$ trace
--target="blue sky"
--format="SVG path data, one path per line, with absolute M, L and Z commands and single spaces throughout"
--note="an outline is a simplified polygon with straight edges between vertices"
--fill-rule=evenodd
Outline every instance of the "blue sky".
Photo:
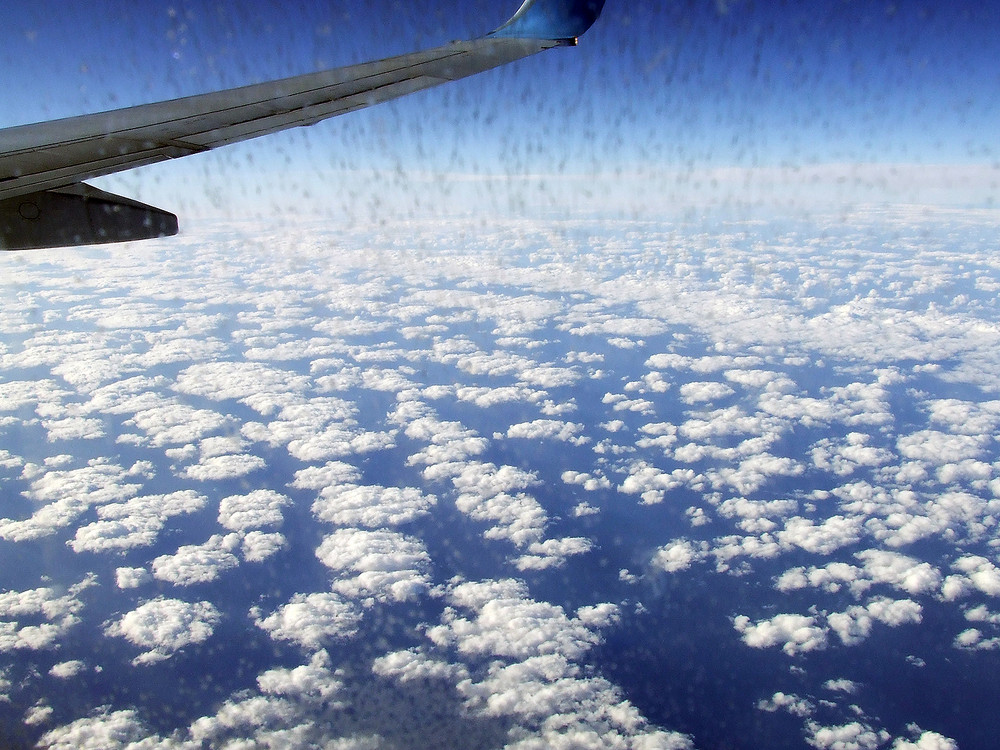
M 226 176 L 204 192 L 213 201 L 239 178 L 250 196 L 264 192 L 322 194 L 335 172 L 360 173 L 359 193 L 387 195 L 399 189 L 371 188 L 371 181 L 390 185 L 425 174 L 574 175 L 609 177 L 639 174 L 671 186 L 676 170 L 781 168 L 798 169 L 830 164 L 961 165 L 980 169 L 977 192 L 967 190 L 956 201 L 977 205 L 993 205 L 998 156 L 992 135 L 1000 125 L 1000 78 L 995 65 L 1000 27 L 1000 8 L 980 3 L 819 2 L 804 4 L 733 2 L 608 2 L 602 18 L 575 49 L 553 51 L 489 73 L 303 131 L 277 136 L 182 166 L 158 167 L 112 185 L 182 193 L 222 171 Z M 0 13 L 6 39 L 0 61 L 6 83 L 0 123 L 14 124 L 183 95 L 371 59 L 478 35 L 500 24 L 517 3 L 419 2 L 238 3 L 200 0 L 129 7 L 105 0 L 84 5 L 47 1 L 6 3 Z

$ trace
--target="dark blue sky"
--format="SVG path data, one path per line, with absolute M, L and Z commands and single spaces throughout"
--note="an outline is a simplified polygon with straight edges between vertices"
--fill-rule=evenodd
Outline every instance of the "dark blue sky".
M 993 169 L 1000 158 L 993 140 L 1000 129 L 1000 6 L 986 3 L 885 2 L 834 0 L 806 3 L 608 1 L 603 17 L 575 49 L 553 51 L 494 72 L 294 134 L 277 136 L 185 168 L 210 171 L 252 163 L 254 170 L 379 170 L 507 174 L 613 174 L 702 167 L 796 167 L 834 163 L 964 164 Z M 161 99 L 376 58 L 483 33 L 500 24 L 518 3 L 368 1 L 282 4 L 275 1 L 190 0 L 134 6 L 103 0 L 82 4 L 45 0 L 5 3 L 0 11 L 6 41 L 0 57 L 5 85 L 0 124 L 13 124 Z M 161 166 L 153 176 L 170 180 Z

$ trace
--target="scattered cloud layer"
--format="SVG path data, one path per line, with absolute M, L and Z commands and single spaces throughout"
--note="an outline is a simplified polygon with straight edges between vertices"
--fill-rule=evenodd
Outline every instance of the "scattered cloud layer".
M 378 746 L 393 728 L 373 722 L 355 732 L 330 718 L 358 699 L 357 674 L 384 688 L 387 705 L 414 686 L 442 685 L 441 709 L 502 728 L 512 746 L 688 747 L 697 741 L 654 724 L 588 661 L 628 611 L 647 618 L 667 575 L 683 586 L 712 586 L 714 575 L 755 581 L 760 596 L 714 613 L 733 639 L 784 673 L 817 650 L 864 649 L 879 630 L 951 629 L 933 635 L 965 658 L 1000 647 L 1000 562 L 997 551 L 1000 336 L 995 325 L 1000 282 L 986 235 L 995 215 L 901 210 L 812 217 L 807 228 L 744 224 L 721 231 L 570 219 L 490 230 L 461 224 L 407 226 L 406 243 L 373 231 L 339 238 L 335 263 L 324 246 L 288 235 L 247 255 L 202 238 L 181 239 L 149 261 L 110 249 L 100 265 L 69 253 L 44 264 L 8 265 L 8 294 L 0 356 L 0 486 L 9 502 L 0 513 L 0 545 L 28 560 L 45 547 L 96 572 L 81 584 L 60 571 L 13 576 L 0 595 L 0 649 L 14 661 L 0 673 L 0 694 L 51 747 L 211 744 Z M 55 696 L 38 702 L 32 680 L 72 680 L 100 667 L 72 644 L 112 636 L 145 668 L 186 653 L 201 659 L 222 627 L 248 630 L 302 663 L 262 664 L 256 677 L 168 736 L 157 736 L 140 706 L 115 711 L 95 703 L 73 720 Z M 747 697 L 745 709 L 794 717 L 812 747 L 954 750 L 954 739 L 914 725 L 895 737 L 865 710 L 869 687 L 837 672 L 811 675 L 816 690 L 790 686 Z M 389 618 L 402 643 L 381 642 L 350 670 L 337 670 L 333 654 Z M 612 564 L 629 599 L 552 583 L 595 576 L 625 547 L 630 559 Z M 44 650 L 48 667 L 30 674 L 17 660 Z M 227 610 L 221 592 L 246 602 Z

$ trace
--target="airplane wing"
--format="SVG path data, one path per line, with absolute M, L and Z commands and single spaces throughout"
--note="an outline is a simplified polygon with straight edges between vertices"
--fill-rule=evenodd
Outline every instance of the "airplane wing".
M 206 94 L 0 130 L 0 249 L 9 250 L 72 246 L 174 235 L 179 230 L 174 214 L 86 185 L 84 180 L 205 151 L 292 127 L 311 125 L 325 119 L 488 70 L 553 47 L 572 45 L 596 21 L 606 0 L 526 0 L 510 21 L 483 37 L 377 61 Z

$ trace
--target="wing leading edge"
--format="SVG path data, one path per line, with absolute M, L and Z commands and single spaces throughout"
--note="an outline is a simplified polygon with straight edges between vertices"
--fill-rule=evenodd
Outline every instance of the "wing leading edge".
M 178 232 L 175 215 L 83 184 L 84 180 L 188 155 L 290 128 L 306 125 L 501 66 L 552 47 L 570 45 L 597 20 L 605 0 L 527 0 L 505 25 L 483 37 L 368 63 L 190 97 L 0 130 L 0 249 L 9 250 L 72 246 L 169 236 Z

